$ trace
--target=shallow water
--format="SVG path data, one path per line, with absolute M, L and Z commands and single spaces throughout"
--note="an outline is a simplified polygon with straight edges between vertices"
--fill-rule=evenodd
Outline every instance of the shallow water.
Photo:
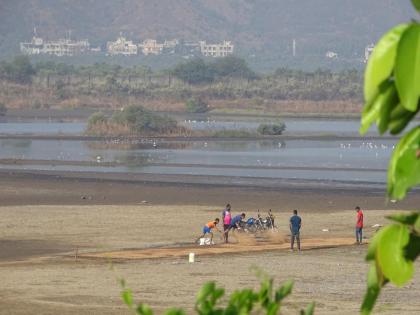
M 155 142 L 151 141 L 135 144 L 93 141 L 2 139 L 0 143 L 0 159 L 52 160 L 51 165 L 0 165 L 3 168 L 39 169 L 75 171 L 122 172 L 157 174 L 195 175 L 287 179 L 306 179 L 310 180 L 385 183 L 387 164 L 395 143 L 391 140 L 373 142 L 353 141 L 313 141 L 309 140 L 267 141 L 201 141 Z M 53 160 L 64 161 L 98 162 L 98 166 L 60 165 Z M 116 166 L 109 167 L 101 166 L 101 162 L 114 162 Z
M 82 134 L 86 127 L 86 123 L 74 122 L 13 122 L 4 122 L 0 124 L 0 134 L 14 135 L 23 134 L 55 135 L 60 134 L 74 135 L 78 135 Z
M 335 135 L 357 135 L 360 123 L 359 120 L 308 119 L 296 119 L 286 118 L 281 120 L 286 124 L 286 134 L 291 134 L 295 133 L 302 134 L 309 134 L 313 133 Z M 60 122 L 39 121 L 35 122 L 0 122 L 0 134 L 6 134 L 10 135 L 17 134 L 39 134 L 48 135 L 61 134 L 78 135 L 82 134 L 86 127 L 86 122 Z M 261 123 L 270 122 L 274 120 L 268 120 L 250 121 L 240 120 L 234 121 L 224 120 L 220 117 L 216 118 L 199 116 L 199 119 L 179 119 L 180 124 L 194 130 L 214 131 L 223 130 L 242 130 L 255 131 Z M 377 134 L 373 128 L 369 132 L 369 134 Z

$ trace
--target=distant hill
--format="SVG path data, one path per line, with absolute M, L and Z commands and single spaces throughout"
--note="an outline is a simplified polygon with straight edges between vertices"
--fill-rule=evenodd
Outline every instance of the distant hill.
M 65 36 L 70 29 L 74 38 L 87 38 L 93 46 L 104 45 L 106 41 L 115 39 L 121 32 L 127 37 L 136 41 L 148 38 L 169 39 L 220 41 L 226 39 L 234 41 L 237 47 L 236 52 L 254 63 L 261 61 L 281 65 L 306 62 L 324 58 L 326 52 L 330 50 L 338 53 L 343 63 L 353 64 L 356 59 L 361 56 L 366 45 L 377 40 L 379 36 L 391 26 L 415 16 L 408 0 L 159 0 L 1 0 L 0 5 L 0 56 L 15 54 L 19 52 L 17 43 L 31 38 L 35 26 L 40 36 L 51 39 Z M 296 58 L 292 59 L 292 39 L 296 40 Z

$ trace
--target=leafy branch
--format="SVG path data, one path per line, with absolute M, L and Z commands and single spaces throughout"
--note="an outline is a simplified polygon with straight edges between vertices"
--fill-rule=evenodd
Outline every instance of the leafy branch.
M 195 312 L 199 315 L 225 315 L 250 314 L 253 310 L 263 314 L 272 315 L 279 314 L 282 301 L 292 292 L 293 285 L 293 281 L 288 281 L 278 288 L 274 290 L 273 283 L 273 279 L 264 274 L 259 273 L 260 279 L 260 289 L 256 291 L 252 289 L 244 289 L 234 291 L 227 300 L 223 299 L 225 295 L 225 289 L 217 287 L 215 282 L 209 282 L 204 284 L 198 293 L 195 305 Z M 126 285 L 124 280 L 120 280 L 122 291 L 121 295 L 124 302 L 135 314 L 142 315 L 154 315 L 153 310 L 147 305 L 143 303 L 136 304 L 133 302 L 132 291 Z M 314 315 L 315 303 L 310 303 L 305 309 L 300 311 L 300 315 Z M 170 308 L 163 314 L 168 315 L 185 315 L 185 310 L 176 308 Z
M 365 134 L 373 122 L 377 124 L 378 131 L 382 134 L 388 131 L 392 134 L 398 134 L 404 130 L 417 114 L 420 108 L 420 24 L 414 20 L 413 22 L 396 26 L 384 35 L 377 44 L 369 60 L 365 74 L 364 96 L 366 104 L 362 114 L 360 133 Z M 370 314 L 383 286 L 390 282 L 398 286 L 406 284 L 412 277 L 414 273 L 414 262 L 420 253 L 420 214 L 419 211 L 408 214 L 401 214 L 388 217 L 394 223 L 385 227 L 375 235 L 370 244 L 366 258 L 370 263 L 370 269 L 368 275 L 368 288 L 361 309 L 362 314 Z M 415 126 L 401 138 L 392 155 L 388 170 L 388 196 L 397 199 L 403 199 L 409 190 L 420 183 L 420 126 Z M 420 0 L 412 0 L 414 6 L 420 13 Z

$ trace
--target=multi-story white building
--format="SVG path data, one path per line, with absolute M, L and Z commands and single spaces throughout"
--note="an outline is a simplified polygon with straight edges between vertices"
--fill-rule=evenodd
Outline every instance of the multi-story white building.
M 139 48 L 143 49 L 142 50 L 142 53 L 147 56 L 148 55 L 157 55 L 161 54 L 164 47 L 164 45 L 163 44 L 159 44 L 156 40 L 152 39 L 145 39 L 142 44 L 139 44 Z
M 34 36 L 31 42 L 21 42 L 20 45 L 20 49 L 21 53 L 28 55 L 34 55 L 41 54 L 44 46 L 42 38 Z
M 219 44 L 207 44 L 206 41 L 199 41 L 200 49 L 201 54 L 207 57 L 224 57 L 233 54 L 234 48 L 234 46 L 231 41 L 223 41 L 223 43 Z
M 57 41 L 49 41 L 44 43 L 43 53 L 52 55 L 61 56 L 73 56 L 78 55 L 89 52 L 90 43 L 87 40 L 75 41 L 67 39 L 60 39 Z
M 179 43 L 180 42 L 176 39 L 170 40 L 166 40 L 162 43 L 159 43 L 157 40 L 153 39 L 147 39 L 137 46 L 141 49 L 141 50 L 144 55 L 160 55 L 165 50 L 174 50 Z
M 107 42 L 107 54 L 110 55 L 137 55 L 138 53 L 138 49 L 137 45 L 123 37 L 119 37 L 115 42 Z
M 42 54 L 46 54 L 60 56 L 73 56 L 78 55 L 89 52 L 90 46 L 88 40 L 75 41 L 68 39 L 60 39 L 56 41 L 44 41 L 42 38 L 34 36 L 31 42 L 20 42 L 20 49 L 23 54 L 32 55 Z

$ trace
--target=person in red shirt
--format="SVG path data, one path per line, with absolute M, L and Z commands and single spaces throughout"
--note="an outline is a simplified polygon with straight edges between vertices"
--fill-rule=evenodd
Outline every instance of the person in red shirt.
M 362 244 L 362 239 L 363 221 L 363 213 L 359 206 L 358 205 L 355 209 L 357 213 L 356 228 L 356 241 L 358 245 Z

